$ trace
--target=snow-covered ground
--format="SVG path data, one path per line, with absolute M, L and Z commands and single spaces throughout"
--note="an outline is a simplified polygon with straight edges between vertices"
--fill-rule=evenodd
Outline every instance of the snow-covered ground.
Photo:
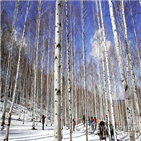
M 31 113 L 26 109 L 25 123 L 23 124 L 22 120 L 21 120 L 19 120 L 19 117 L 18 113 L 21 113 L 21 119 L 22 119 L 23 115 L 23 111 L 24 107 L 16 105 L 15 105 L 13 110 L 14 114 L 12 117 L 11 125 L 9 135 L 9 141 L 53 141 L 54 139 L 54 128 L 52 124 L 52 127 L 49 120 L 48 122 L 48 126 L 45 126 L 45 130 L 42 130 L 42 126 L 40 122 L 36 122 L 36 129 L 38 130 L 32 130 L 32 122 L 30 121 L 30 117 Z M 75 141 L 85 141 L 86 139 L 85 130 L 85 126 L 84 128 L 83 124 L 79 124 L 77 127 L 78 130 L 73 132 L 72 135 L 72 140 Z M 128 138 L 127 133 L 123 132 L 118 132 L 117 137 L 120 141 L 128 141 Z M 66 127 L 64 127 L 63 130 L 63 137 L 62 141 L 69 141 L 69 129 Z M 89 141 L 99 141 L 99 136 L 94 134 L 91 134 L 89 133 L 88 138 Z M 6 130 L 6 126 L 3 127 L 5 128 L 1 127 L 0 136 L 0 140 L 3 140 L 5 135 Z M 0 124 L 1 122 L 1 118 L 2 112 L 0 108 L 0 110 Z M 135 140 L 137 141 L 141 141 L 141 136 Z M 10 102 L 9 102 L 7 107 L 11 106 L 10 105 Z M 89 126 L 89 131 L 90 133 L 90 128 Z M 7 119 L 6 117 L 6 121 L 7 123 Z M 107 140 L 108 141 L 109 141 L 108 137 Z

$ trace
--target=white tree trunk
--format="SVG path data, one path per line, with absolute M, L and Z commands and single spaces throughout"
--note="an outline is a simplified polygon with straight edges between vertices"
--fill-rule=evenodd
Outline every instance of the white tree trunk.
M 24 80 L 23 88 L 22 97 L 23 97 L 22 100 L 23 102 L 24 99 L 25 88 L 25 84 L 26 80 Z M 25 104 L 23 106 L 23 104 L 22 102 L 23 107 L 24 106 L 24 110 L 23 119 L 23 123 L 24 125 L 25 117 L 25 107 L 26 105 Z M 25 102 L 26 104 L 26 96 L 25 98 Z M 27 63 L 26 62 L 26 64 L 27 64 Z M 27 70 L 27 67 L 26 68 Z
M 19 49 L 19 53 L 17 67 L 16 75 L 14 88 L 13 93 L 13 95 L 11 105 L 8 116 L 8 123 L 6 132 L 5 136 L 5 140 L 8 141 L 9 132 L 11 121 L 12 112 L 14 104 L 16 94 L 17 82 L 19 74 L 19 70 L 21 57 L 21 48 L 22 48 L 25 35 L 26 25 L 27 18 L 29 11 L 29 0 L 28 2 L 27 9 L 25 18 L 24 27 L 22 35 L 22 37 Z
M 53 57 L 52 57 L 52 86 L 51 89 L 52 89 L 51 93 L 54 93 L 54 54 L 55 54 L 54 49 L 55 49 L 55 39 L 53 39 L 53 51 L 52 54 L 53 54 Z M 51 119 L 50 119 L 50 122 L 51 122 L 51 127 L 54 120 L 53 116 L 54 116 L 54 95 L 51 95 Z M 55 32 L 54 32 L 55 33 Z M 54 35 L 55 35 L 55 34 Z
M 16 23 L 18 12 L 19 5 L 19 1 L 17 0 L 15 4 L 14 17 L 13 16 L 12 29 L 11 38 L 9 52 L 8 61 L 8 65 L 7 69 L 8 67 L 6 74 L 5 90 L 4 99 L 4 106 L 3 108 L 2 119 L 1 125 L 2 127 L 5 123 L 5 118 L 6 108 L 8 95 L 9 91 L 8 86 L 8 81 L 10 77 L 11 73 L 11 62 L 12 52 L 14 40 L 15 29 Z
M 100 120 L 103 120 L 103 114 L 102 101 L 102 93 L 101 82 L 100 77 L 101 79 L 100 74 L 100 53 L 101 49 L 100 51 L 101 45 L 101 41 L 100 41 L 102 38 L 97 42 L 99 42 L 99 46 L 98 51 L 99 55 L 98 53 L 98 60 L 97 58 L 98 62 L 98 88 L 100 100 Z M 98 9 L 97 0 L 96 1 L 96 9 L 97 13 L 98 25 L 99 30 L 100 30 L 100 26 L 99 13 Z M 100 36 L 101 38 L 101 33 Z
M 61 49 L 61 2 L 60 0 L 56 0 L 56 4 L 55 19 L 55 54 L 54 59 L 55 57 L 54 68 L 54 141 L 59 141 L 63 140 L 61 138 L 60 129 L 61 131 L 61 125 L 60 118 L 61 114 L 60 112 L 61 96 L 60 79 L 60 70 L 61 72 L 60 68 L 61 64 L 60 65 L 61 59 L 60 55 Z
M 67 125 L 68 124 L 67 119 L 67 93 L 68 95 L 67 88 L 67 84 L 65 80 L 65 125 Z M 66 65 L 67 65 L 67 64 L 66 63 Z
M 63 90 L 63 61 L 62 54 L 63 50 L 62 52 L 63 49 L 61 48 L 61 78 L 60 76 L 61 84 L 61 136 L 63 140 L 63 92 L 62 94 Z M 63 46 L 63 12 L 64 8 L 62 8 L 61 15 L 61 47 L 64 47 Z
M 50 73 L 49 73 L 49 66 L 51 66 L 49 65 L 49 59 L 50 59 L 50 34 L 51 34 L 51 30 L 50 30 L 50 23 L 49 23 L 48 55 L 47 56 L 48 56 L 48 63 L 47 63 L 47 107 L 46 107 L 46 126 L 47 126 L 48 117 L 50 116 L 48 114 L 50 114 L 48 113 L 49 112 L 49 89 L 50 89 L 50 86 L 49 86 L 49 77 L 51 76 L 49 75 Z M 50 15 L 51 15 L 51 12 L 50 12 Z M 50 17 L 50 16 L 49 17 Z M 49 18 L 50 19 L 50 18 Z M 50 21 L 50 20 L 49 21 Z
M 85 42 L 85 31 L 83 30 L 85 30 L 84 15 L 83 0 L 81 2 L 81 16 L 82 30 L 82 39 L 83 53 L 83 60 L 84 74 L 84 83 L 85 97 L 85 116 L 86 130 L 86 141 L 88 141 L 88 130 L 87 123 L 88 125 L 87 121 L 88 119 L 87 112 L 87 86 L 86 71 L 86 57 Z
M 106 40 L 105 31 L 103 19 L 103 15 L 101 5 L 101 0 L 99 0 L 100 10 L 101 20 L 102 26 L 103 36 L 104 42 L 105 56 L 106 61 L 107 75 L 108 79 L 109 91 L 110 104 L 111 112 L 112 122 L 114 133 L 114 135 L 115 141 L 117 141 L 116 134 L 115 129 L 116 131 L 115 127 L 115 123 L 114 112 L 113 107 L 112 96 L 111 87 L 111 83 L 109 69 L 108 55 L 107 52 Z
M 127 119 L 128 125 L 129 137 L 131 141 L 132 139 L 130 138 L 134 138 L 134 136 L 133 132 L 130 132 L 132 128 L 133 119 L 132 112 L 131 100 L 128 94 L 129 92 L 129 87 L 126 81 L 124 73 L 122 58 L 119 45 L 117 31 L 116 27 L 114 14 L 113 12 L 113 8 L 112 1 L 110 0 L 108 0 L 110 13 L 111 20 L 113 32 L 114 38 L 116 49 L 118 61 L 120 71 L 122 86 L 123 84 L 124 90 L 125 99 L 126 107 Z
M 73 30 L 73 34 L 74 44 L 73 42 L 74 46 L 74 54 L 73 58 L 74 62 L 74 68 L 75 72 L 74 70 L 75 76 L 75 81 L 74 79 L 75 85 L 75 89 L 74 87 L 75 93 L 75 102 L 76 106 L 75 107 L 76 111 L 75 118 L 76 116 L 75 122 L 76 120 L 76 129 L 77 131 L 78 117 L 78 110 L 79 106 L 78 108 L 77 96 L 77 92 L 76 83 L 77 85 L 76 80 L 77 75 L 76 70 L 77 72 L 76 63 L 75 57 L 76 55 L 75 42 L 75 15 L 73 19 L 74 21 L 73 20 L 74 25 Z
M 108 126 L 109 140 L 111 140 L 110 136 L 111 137 L 110 129 L 110 125 L 109 127 L 110 123 L 110 119 L 109 121 L 110 118 L 108 104 L 108 98 L 106 86 L 106 74 L 105 76 L 106 73 L 105 72 L 106 68 L 105 70 L 104 59 L 104 52 L 102 56 L 103 72 L 104 86 L 105 102 L 106 105 L 105 110 L 106 108 L 106 112 L 105 112 L 108 118 L 108 124 L 107 122 Z
M 44 27 L 43 38 L 43 43 L 42 52 L 41 65 L 41 104 L 40 117 L 40 121 L 41 121 L 43 113 L 43 83 L 44 85 L 43 80 L 43 76 L 44 70 L 43 72 L 44 68 L 44 64 L 45 52 L 46 52 L 45 49 L 45 39 L 46 41 L 45 36 L 45 20 L 44 22 L 44 26 L 43 29 Z
M 34 96 L 33 101 L 34 99 L 33 104 L 33 110 L 34 108 L 33 115 L 33 121 L 32 128 L 34 131 L 35 127 L 35 115 L 36 103 L 35 105 L 36 99 L 37 85 L 37 76 L 38 62 L 38 49 L 39 39 L 40 25 L 40 20 L 41 6 L 41 0 L 39 0 L 38 3 L 38 9 L 37 24 L 36 38 L 35 43 L 35 53 L 34 68 Z
M 71 55 L 70 59 L 71 57 L 70 61 L 71 59 L 70 64 L 70 66 L 71 70 L 70 68 L 71 74 L 70 72 L 71 84 L 71 95 L 72 99 L 71 97 L 72 105 L 73 108 L 74 106 L 74 84 L 73 86 L 74 80 L 74 67 L 73 69 L 74 65 L 73 60 L 74 62 L 73 58 L 74 60 L 73 51 L 73 45 L 72 38 L 73 34 L 72 36 L 73 32 L 72 23 L 73 25 L 72 20 L 72 16 L 71 15 L 73 11 L 71 6 L 72 4 L 71 0 L 70 2 L 70 34 L 69 32 L 70 36 L 70 43 L 69 43 L 71 50 Z M 75 116 L 74 112 L 74 108 L 70 109 L 72 110 L 72 119 L 74 119 L 74 114 Z
M 132 10 L 130 10 L 131 12 L 131 14 L 133 25 L 134 34 L 135 38 L 135 42 L 136 44 L 135 45 L 138 57 L 139 63 L 139 65 L 140 73 L 139 73 L 141 77 L 141 65 L 140 52 L 138 46 L 139 46 L 138 43 L 137 34 L 135 28 L 135 23 L 133 17 Z M 130 8 L 132 8 L 131 5 L 130 3 Z M 141 0 L 140 0 L 140 4 L 141 4 Z
M 133 70 L 132 60 L 130 51 L 129 46 L 128 38 L 127 33 L 127 27 L 125 18 L 124 9 L 124 4 L 123 0 L 122 1 L 122 14 L 124 26 L 124 33 L 126 44 L 126 51 L 129 61 L 131 76 L 133 88 L 134 96 L 135 102 L 134 100 L 135 103 L 139 118 L 139 122 L 140 120 L 139 125 L 141 121 L 141 109 L 139 107 L 139 101 L 137 95 L 137 88 L 135 82 L 135 76 Z
M 69 39 L 68 24 L 68 4 L 67 0 L 66 1 L 66 36 L 67 50 L 67 72 L 68 76 L 67 74 L 68 88 L 69 102 L 69 121 L 70 135 L 70 141 L 72 141 L 72 97 L 71 93 L 72 95 L 71 90 L 71 85 L 70 70 L 70 54 Z

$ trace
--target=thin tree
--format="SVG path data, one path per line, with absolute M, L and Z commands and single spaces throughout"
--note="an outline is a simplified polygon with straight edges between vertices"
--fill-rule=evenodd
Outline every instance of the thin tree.
M 9 52 L 8 59 L 8 68 L 6 73 L 5 88 L 4 101 L 4 105 L 3 109 L 2 118 L 1 126 L 3 126 L 5 123 L 5 117 L 6 109 L 8 94 L 9 90 L 8 89 L 8 80 L 10 79 L 8 79 L 11 73 L 11 63 L 12 51 L 14 42 L 14 38 L 12 38 L 16 35 L 14 35 L 15 33 L 15 29 L 16 23 L 18 12 L 19 5 L 19 1 L 17 0 L 15 4 L 15 6 L 14 15 L 12 25 L 12 30 L 10 44 Z
M 97 66 L 98 70 L 98 83 L 99 87 L 98 87 L 100 99 L 101 102 L 99 103 L 101 104 L 100 107 L 100 119 L 103 119 L 103 114 L 102 101 L 102 96 L 101 89 L 102 91 L 101 86 L 100 73 L 100 53 L 101 49 L 100 51 L 101 45 L 102 45 L 100 41 L 99 42 L 98 55 L 98 68 Z M 101 28 L 100 27 L 100 23 L 99 14 L 97 0 L 96 1 L 96 9 L 97 13 L 98 25 L 99 31 Z M 100 38 L 102 39 L 101 32 L 100 34 Z
M 107 72 L 108 81 L 109 91 L 110 104 L 111 112 L 112 122 L 114 133 L 114 135 L 115 141 L 117 141 L 116 134 L 116 133 L 115 130 L 116 132 L 115 125 L 115 120 L 113 106 L 112 96 L 111 87 L 111 83 L 109 69 L 109 64 L 108 59 L 107 48 L 106 41 L 105 30 L 104 26 L 103 15 L 101 5 L 101 1 L 99 0 L 100 10 L 101 19 L 103 35 L 105 53 L 106 64 Z
M 123 0 L 122 1 L 122 14 L 124 26 L 124 36 L 126 43 L 126 50 L 128 51 L 126 51 L 129 61 L 130 70 L 131 74 L 132 83 L 133 87 L 134 97 L 135 101 L 134 101 L 136 105 L 137 112 L 138 112 L 139 120 L 140 122 L 141 118 L 141 110 L 139 106 L 139 100 L 137 96 L 137 88 L 135 82 L 135 75 L 134 74 L 132 60 L 131 55 L 129 47 L 129 43 L 127 33 L 127 27 L 125 18 L 124 9 L 124 4 Z M 139 125 L 141 126 L 140 123 L 139 121 Z M 140 58 L 139 55 L 138 57 Z
M 63 53 L 62 49 L 61 47 L 61 76 L 60 75 L 61 84 L 61 136 L 63 140 L 63 133 L 62 135 L 63 129 L 63 64 L 62 51 Z M 63 13 L 64 7 L 63 2 L 61 6 L 63 7 L 61 11 L 61 46 L 62 48 L 63 46 Z
M 75 42 L 76 42 L 75 38 L 77 37 L 75 35 L 76 31 L 75 33 L 76 19 L 74 14 L 73 23 L 73 39 L 74 53 L 73 59 L 74 63 L 74 71 L 75 69 L 74 74 L 75 72 L 74 76 L 75 75 L 74 79 L 75 85 L 75 89 L 74 87 L 75 91 L 75 100 L 76 108 L 75 106 L 76 112 L 76 116 L 75 114 L 76 120 L 76 129 L 77 131 L 78 117 L 78 107 L 77 100 L 78 102 L 77 95 L 77 87 L 76 86 L 77 82 L 76 84 L 77 78 L 76 80 L 77 76 L 77 72 L 76 61 L 76 53 Z
M 42 52 L 41 65 L 41 104 L 40 117 L 40 121 L 41 121 L 43 113 L 43 74 L 44 70 L 43 72 L 44 67 L 44 63 L 45 53 L 45 40 L 46 42 L 45 33 L 45 22 L 44 20 L 43 27 L 44 28 L 43 35 L 43 43 Z
M 84 17 L 84 11 L 83 4 L 83 0 L 81 2 L 81 16 L 82 30 L 82 39 L 83 53 L 83 60 L 84 74 L 84 83 L 85 97 L 85 116 L 86 130 L 86 141 L 88 141 L 88 130 L 87 123 L 88 125 L 87 120 L 88 119 L 87 112 L 87 86 L 86 71 L 86 56 L 85 41 L 85 33 L 84 29 L 85 31 Z
M 8 116 L 8 121 L 7 128 L 5 136 L 5 140 L 8 141 L 9 132 L 11 121 L 12 112 L 14 104 L 16 94 L 17 82 L 19 75 L 19 70 L 21 58 L 21 50 L 22 48 L 25 35 L 26 27 L 27 18 L 29 11 L 29 2 L 31 1 L 28 1 L 26 13 L 24 25 L 23 33 L 22 34 L 22 38 L 20 43 L 19 52 L 18 61 L 16 75 L 16 76 L 15 80 L 16 78 L 15 83 L 13 93 L 12 101 Z
M 63 140 L 61 138 L 60 129 L 61 131 L 61 125 L 60 118 L 61 114 L 60 111 L 61 97 L 60 78 L 61 66 L 60 61 L 61 63 L 61 2 L 60 0 L 56 0 L 55 19 L 55 51 L 54 60 L 55 58 L 54 67 L 54 141 L 59 141 Z
M 51 38 L 49 37 L 51 37 L 51 33 L 50 22 L 49 23 L 49 33 L 48 46 L 47 55 L 48 59 L 46 60 L 48 60 L 47 65 L 47 101 L 46 114 L 46 127 L 47 125 L 48 118 L 49 108 L 49 88 L 50 90 L 49 81 L 49 68 L 50 64 L 48 63 L 50 63 L 49 58 L 50 60 L 50 42 Z M 49 21 L 50 21 L 51 16 L 51 12 L 50 10 Z M 50 8 L 51 10 L 51 7 Z
M 141 77 L 141 62 L 140 55 L 138 42 L 137 35 L 135 28 L 135 22 L 133 18 L 132 9 L 131 4 L 130 2 L 130 7 L 131 11 L 130 9 L 131 13 L 131 16 L 133 24 L 133 27 L 135 39 L 135 45 L 138 57 L 139 63 L 139 65 L 140 73 L 139 73 Z M 140 1 L 141 3 L 141 0 Z
M 125 76 L 123 66 L 122 58 L 119 45 L 117 30 L 115 22 L 115 19 L 113 9 L 113 5 L 111 0 L 108 0 L 109 6 L 110 15 L 111 19 L 112 27 L 114 38 L 115 44 L 117 55 L 118 63 L 120 71 L 122 86 L 123 84 L 125 98 L 126 108 L 127 119 L 128 127 L 129 137 L 131 141 L 133 137 L 134 140 L 134 133 L 132 132 L 130 132 L 132 128 L 133 119 L 132 112 L 131 100 L 129 96 L 129 86 L 125 78 Z
M 69 100 L 69 121 L 70 135 L 70 141 L 72 141 L 72 105 L 71 90 L 71 85 L 70 70 L 70 50 L 69 39 L 68 24 L 68 1 L 66 0 L 66 36 L 67 50 L 67 79 L 68 85 L 67 90 L 68 88 L 67 92 L 68 90 Z
M 35 54 L 34 58 L 35 56 L 34 65 L 34 87 L 33 102 L 33 121 L 32 128 L 34 131 L 35 127 L 35 115 L 36 103 L 35 105 L 36 99 L 37 85 L 37 75 L 38 61 L 38 49 L 39 39 L 40 25 L 40 19 L 41 15 L 40 17 L 41 9 L 41 0 L 39 0 L 38 3 L 38 10 L 37 21 L 36 19 L 37 23 L 36 25 L 37 25 L 36 33 L 35 46 L 35 52 L 34 56 Z

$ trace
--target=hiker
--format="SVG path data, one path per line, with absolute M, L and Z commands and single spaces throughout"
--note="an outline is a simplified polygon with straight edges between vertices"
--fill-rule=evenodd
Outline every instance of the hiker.
M 42 130 L 44 130 L 44 128 L 45 116 L 43 114 L 42 119 Z
M 99 124 L 99 131 L 100 141 L 104 139 L 105 139 L 105 141 L 106 141 L 106 137 L 107 134 L 105 126 L 105 122 L 103 121 L 102 120 Z
M 113 127 L 111 123 L 110 126 L 111 139 L 112 141 L 112 138 L 114 135 Z
M 75 120 L 73 118 L 73 131 L 75 131 Z
M 83 122 L 85 128 L 85 115 L 83 115 Z
M 89 127 L 91 125 L 90 120 L 90 116 L 88 117 Z
M 108 126 L 108 116 L 106 114 L 105 125 Z
M 94 124 L 93 117 L 91 117 L 91 122 L 90 120 L 91 126 L 92 132 L 94 129 Z
M 97 120 L 95 116 L 94 118 L 94 131 L 96 130 L 97 124 Z

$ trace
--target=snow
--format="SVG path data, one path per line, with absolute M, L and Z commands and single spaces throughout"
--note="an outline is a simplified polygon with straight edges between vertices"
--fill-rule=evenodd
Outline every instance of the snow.
M 38 130 L 32 130 L 31 114 L 30 111 L 27 110 L 27 108 L 25 108 L 26 110 L 26 117 L 24 125 L 22 119 L 23 117 L 23 111 L 24 107 L 23 106 L 15 105 L 13 110 L 14 112 L 13 116 L 12 114 L 12 119 L 10 128 L 9 137 L 9 141 L 48 141 L 53 141 L 54 139 L 54 130 L 53 123 L 51 127 L 51 125 L 49 119 L 48 122 L 48 126 L 44 126 L 45 130 L 42 130 L 42 125 L 39 121 L 37 122 L 36 123 L 36 129 Z M 72 140 L 75 141 L 86 141 L 85 128 L 82 123 L 77 126 L 77 131 L 74 131 L 72 134 Z M 117 133 L 117 138 L 121 141 L 128 141 L 128 134 L 125 132 L 121 131 Z M 91 129 L 92 128 L 88 127 L 89 130 L 88 141 L 99 141 L 99 136 L 95 134 L 90 134 Z M 69 130 L 67 127 L 63 127 L 63 137 L 62 141 L 69 141 Z M 3 127 L 1 127 L 0 136 L 0 141 L 3 140 L 6 132 L 6 125 L 5 125 L 3 130 Z M 0 109 L 0 124 L 1 122 L 1 118 L 2 112 Z M 141 136 L 136 140 L 137 141 L 141 141 Z M 10 102 L 8 100 L 8 104 L 7 109 L 10 105 Z M 19 116 L 18 114 L 19 112 L 21 116 L 20 118 L 21 120 L 19 120 Z M 7 114 L 6 116 L 6 124 L 7 122 Z M 108 141 L 109 141 L 108 137 L 107 140 Z

